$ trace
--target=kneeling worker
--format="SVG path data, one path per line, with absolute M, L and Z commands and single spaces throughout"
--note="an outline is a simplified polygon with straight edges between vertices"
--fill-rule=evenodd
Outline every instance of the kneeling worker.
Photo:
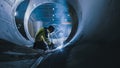
M 49 28 L 41 28 L 36 35 L 35 40 L 35 42 L 33 48 L 36 49 L 40 49 L 47 50 L 52 47 L 54 46 L 52 42 L 48 39 L 48 35 L 53 32 L 55 28 L 52 26 L 47 27 Z

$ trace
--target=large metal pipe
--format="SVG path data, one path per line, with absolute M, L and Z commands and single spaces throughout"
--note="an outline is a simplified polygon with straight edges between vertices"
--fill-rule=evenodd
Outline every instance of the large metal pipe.
M 33 10 L 37 8 L 39 6 L 46 3 L 57 3 L 60 1 L 54 0 L 43 0 L 45 1 L 41 0 L 30 0 L 27 7 L 26 11 L 23 13 L 25 13 L 22 24 L 24 26 L 21 26 L 25 28 L 21 30 L 24 30 L 25 32 L 24 34 L 28 37 L 26 38 L 21 32 L 23 31 L 20 31 L 18 26 L 19 26 L 18 22 L 15 21 L 15 15 L 17 14 L 16 10 L 19 6 L 24 0 L 19 0 L 15 0 L 11 2 L 11 0 L 2 0 L 0 4 L 1 5 L 2 5 L 0 9 L 1 12 L 0 13 L 1 13 L 0 18 L 0 25 L 1 23 L 0 27 L 1 25 L 0 29 L 1 27 L 0 32 L 0 38 L 6 40 L 7 40 L 14 43 L 19 45 L 23 45 L 29 47 L 33 46 L 34 40 L 33 36 L 32 38 L 28 29 L 28 21 L 31 14 Z M 11 3 L 14 5 L 9 4 Z M 75 7 L 76 11 L 77 11 L 77 10 Z M 75 30 L 74 28 L 73 32 Z M 28 0 L 25 0 L 26 1 Z

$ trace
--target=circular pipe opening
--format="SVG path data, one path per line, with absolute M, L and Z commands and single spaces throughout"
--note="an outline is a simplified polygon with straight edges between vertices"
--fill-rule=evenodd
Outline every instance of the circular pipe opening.
M 43 27 L 47 27 L 51 25 L 54 26 L 55 30 L 52 34 L 50 38 L 51 38 L 53 43 L 55 44 L 55 48 L 60 48 L 64 47 L 64 45 L 68 43 L 74 36 L 77 30 L 78 20 L 77 15 L 73 7 L 69 4 L 69 5 L 67 4 L 65 5 L 57 3 L 47 3 L 40 5 L 34 9 L 30 15 L 28 22 L 28 30 L 30 34 L 31 37 L 34 38 L 35 38 L 36 34 L 39 30 L 40 29 Z

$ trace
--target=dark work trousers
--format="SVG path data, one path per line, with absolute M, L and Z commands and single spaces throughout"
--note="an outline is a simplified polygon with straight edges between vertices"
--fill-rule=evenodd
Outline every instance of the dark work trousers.
M 36 41 L 34 44 L 33 48 L 36 49 L 48 50 L 47 49 L 47 45 L 42 41 Z

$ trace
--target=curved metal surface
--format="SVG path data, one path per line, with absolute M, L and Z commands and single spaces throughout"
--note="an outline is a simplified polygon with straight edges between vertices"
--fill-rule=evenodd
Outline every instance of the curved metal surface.
M 16 0 L 15 4 L 14 4 L 12 8 L 10 5 L 6 4 L 7 3 L 3 0 L 2 0 L 0 4 L 4 5 L 5 7 L 5 9 L 4 10 L 0 8 L 1 13 L 0 18 L 1 18 L 0 21 L 0 26 L 3 26 L 1 27 L 0 28 L 0 38 L 3 39 L 4 39 L 17 44 L 20 45 L 30 47 L 33 45 L 34 40 L 30 35 L 28 29 L 28 20 L 30 15 L 35 8 L 40 5 L 46 3 L 53 3 L 57 1 L 54 0 L 43 0 L 45 1 L 41 0 L 30 0 L 30 2 L 26 11 L 24 19 L 24 26 L 26 33 L 26 34 L 29 39 L 30 40 L 26 40 L 20 33 L 17 28 L 14 17 L 14 14 L 17 7 L 21 2 L 21 0 Z M 43 56 L 41 59 L 41 57 L 35 62 L 35 66 L 33 63 L 33 67 L 36 66 L 37 61 L 38 62 L 40 63 L 43 58 Z M 9 52 L 6 52 L 4 53 L 11 54 L 18 54 L 20 55 L 24 53 Z M 12 62 L 10 63 L 6 63 L 9 64 L 13 64 L 18 62 Z M 23 62 L 27 61 L 25 60 L 26 61 L 21 61 Z M 1 14 L 4 13 L 3 15 Z M 5 17 L 6 19 L 3 18 Z M 59 46 L 58 49 L 60 48 Z M 56 48 L 55 50 L 57 50 Z M 18 67 L 20 67 L 19 65 Z
M 0 38 L 6 40 L 7 40 L 14 43 L 19 45 L 23 45 L 29 47 L 33 45 L 33 42 L 30 41 L 25 39 L 19 32 L 16 26 L 15 20 L 14 17 L 14 13 L 15 11 L 14 10 L 21 1 L 20 0 L 16 0 L 15 4 L 12 6 L 9 5 L 6 1 L 2 0 L 0 3 L 1 7 L 0 5 L 0 27 L 1 25 L 0 30 Z

